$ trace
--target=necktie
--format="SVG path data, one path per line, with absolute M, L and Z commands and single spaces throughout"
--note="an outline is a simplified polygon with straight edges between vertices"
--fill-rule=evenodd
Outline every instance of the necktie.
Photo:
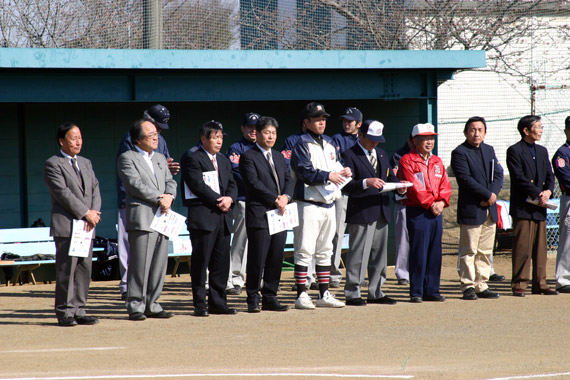
M 76 157 L 72 157 L 74 158 L 71 158 L 72 166 L 77 176 L 82 187 L 82 189 L 84 185 L 83 183 L 83 179 L 81 175 L 77 164 L 77 160 Z
M 212 163 L 217 173 L 218 171 L 218 167 L 217 165 L 215 156 L 213 157 L 212 158 Z
M 369 151 L 369 159 L 372 166 L 377 173 L 378 168 L 377 165 L 377 160 L 375 156 L 374 156 L 372 151 Z
M 278 191 L 278 194 L 281 194 L 279 183 L 279 180 L 276 171 L 275 167 L 271 158 L 271 152 L 268 152 L 266 156 L 272 171 L 272 173 L 276 182 Z

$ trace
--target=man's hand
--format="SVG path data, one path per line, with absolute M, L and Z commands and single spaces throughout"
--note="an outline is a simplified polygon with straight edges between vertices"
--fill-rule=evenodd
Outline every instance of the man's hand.
M 544 206 L 546 203 L 550 198 L 551 194 L 552 194 L 550 190 L 543 190 L 538 196 L 539 205 Z
M 487 201 L 481 201 L 480 204 L 481 206 L 486 207 L 490 206 L 494 204 L 495 204 L 497 199 L 496 194 L 492 193 L 490 197 Z
M 163 213 L 167 213 L 169 210 L 173 202 L 174 197 L 170 194 L 163 194 L 160 196 L 159 205 L 160 208 Z
M 348 167 L 344 167 L 339 173 L 343 176 L 349 178 L 347 177 L 352 177 L 352 173 L 350 168 Z
M 174 159 L 172 158 L 168 158 L 167 161 L 168 168 L 173 176 L 177 174 L 178 173 L 180 169 L 180 165 L 178 162 L 174 162 Z
M 407 191 L 407 187 L 402 187 L 404 188 L 397 189 L 398 194 L 405 194 Z M 405 180 L 401 180 L 400 183 L 401 183 L 405 184 L 409 182 Z
M 288 203 L 288 197 L 285 195 L 279 195 L 275 201 L 274 203 L 278 210 L 280 215 L 284 215 L 285 209 Z
M 232 203 L 232 198 L 227 196 L 223 196 L 217 199 L 218 204 L 217 205 L 217 206 L 222 212 L 226 212 L 230 211 Z
M 100 218 L 101 213 L 100 211 L 92 210 L 88 210 L 88 211 L 84 217 L 87 223 L 85 226 L 86 230 L 86 231 L 90 231 L 99 223 L 101 219 Z
M 442 212 L 444 208 L 444 202 L 442 201 L 435 201 L 430 207 L 431 212 L 436 216 L 439 216 Z
M 366 182 L 367 187 L 372 188 L 382 189 L 385 184 L 385 183 L 382 179 L 378 178 L 368 178 L 367 177 Z

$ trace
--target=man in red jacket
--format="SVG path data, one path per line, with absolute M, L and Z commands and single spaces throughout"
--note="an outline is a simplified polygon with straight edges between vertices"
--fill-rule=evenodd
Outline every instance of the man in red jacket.
M 439 291 L 442 260 L 442 213 L 444 208 L 449 206 L 451 187 L 445 168 L 440 158 L 431 153 L 435 145 L 435 127 L 429 123 L 415 125 L 411 134 L 413 138 L 414 148 L 400 159 L 400 165 L 397 175 L 399 179 L 414 183 L 412 187 L 407 190 L 407 198 L 401 202 L 406 206 L 406 215 L 410 246 L 409 268 L 410 272 L 410 292 L 411 302 L 418 303 L 425 301 L 444 302 L 446 297 L 440 295 Z

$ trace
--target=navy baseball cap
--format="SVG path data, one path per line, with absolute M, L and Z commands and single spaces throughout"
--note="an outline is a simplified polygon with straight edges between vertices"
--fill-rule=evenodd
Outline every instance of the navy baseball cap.
M 152 122 L 162 129 L 169 129 L 168 122 L 170 118 L 170 114 L 169 110 L 165 107 L 159 104 L 155 104 L 148 109 L 144 111 L 143 115 L 144 119 L 146 119 Z
M 363 120 L 363 116 L 361 112 L 358 108 L 354 107 L 348 107 L 340 117 L 351 121 L 361 121 Z
M 305 106 L 302 113 L 304 119 L 307 118 L 324 116 L 328 118 L 331 114 L 326 113 L 324 106 L 321 104 L 316 102 L 312 102 L 305 105 Z
M 365 136 L 372 141 L 377 142 L 385 142 L 385 138 L 383 136 L 383 130 L 384 126 L 381 122 L 374 120 L 365 120 L 359 130 L 360 134 L 361 133 Z
M 245 114 L 242 121 L 242 126 L 248 126 L 255 125 L 257 124 L 257 120 L 261 117 L 260 115 L 256 113 L 251 112 Z

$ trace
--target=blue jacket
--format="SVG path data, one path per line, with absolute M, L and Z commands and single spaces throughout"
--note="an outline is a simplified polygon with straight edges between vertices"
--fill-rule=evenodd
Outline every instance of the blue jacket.
M 332 137 L 333 142 L 337 147 L 340 153 L 341 153 L 349 149 L 353 146 L 355 145 L 358 140 L 358 134 L 347 134 L 347 133 L 343 131 L 343 132 L 336 134 Z
M 483 143 L 477 149 L 466 141 L 454 150 L 451 155 L 451 166 L 455 175 L 459 187 L 457 211 L 457 221 L 459 224 L 474 225 L 480 225 L 484 223 L 487 217 L 488 210 L 494 223 L 498 221 L 497 205 L 495 204 L 489 207 L 481 206 L 479 202 L 488 200 L 492 193 L 498 195 L 502 187 L 503 181 L 503 169 L 496 157 L 493 147 Z
M 124 187 L 120 179 L 117 174 L 117 194 L 118 208 L 122 209 L 126 207 L 125 202 L 126 192 Z M 128 131 L 127 133 L 120 142 L 119 149 L 117 156 L 118 157 L 123 153 L 129 150 L 135 149 Z M 169 160 L 170 156 L 167 146 L 166 142 L 163 136 L 159 134 L 159 141 L 157 149 L 154 151 L 164 155 Z
M 554 173 L 559 182 L 560 188 L 564 193 L 570 195 L 570 142 L 567 142 L 558 149 L 554 155 L 552 159 L 552 164 L 554 171 Z
M 243 138 L 242 139 L 230 145 L 226 154 L 231 163 L 233 177 L 237 185 L 238 193 L 237 200 L 245 201 L 245 190 L 244 183 L 242 177 L 240 173 L 239 165 L 240 159 L 241 154 L 249 150 L 256 144 Z
M 285 160 L 287 167 L 289 168 L 293 148 L 294 148 L 301 139 L 301 137 L 304 133 L 303 131 L 299 131 L 299 132 L 286 138 L 284 142 L 281 150 L 281 154 L 282 154 Z

